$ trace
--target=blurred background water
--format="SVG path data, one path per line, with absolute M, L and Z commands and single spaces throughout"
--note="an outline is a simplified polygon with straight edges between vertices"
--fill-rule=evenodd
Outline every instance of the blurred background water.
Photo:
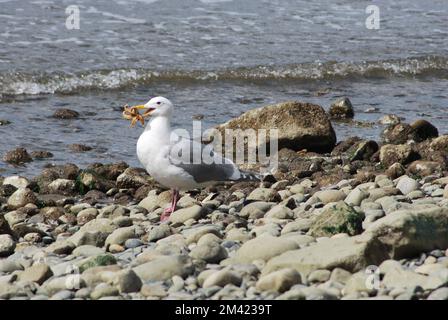
M 222 123 L 252 108 L 292 99 L 317 103 L 327 109 L 337 97 L 348 96 L 355 107 L 355 120 L 374 123 L 368 127 L 344 123 L 333 123 L 339 140 L 355 135 L 377 140 L 382 127 L 375 122 L 385 114 L 394 113 L 408 121 L 423 117 L 438 127 L 440 133 L 448 133 L 448 17 L 448 2 L 444 0 L 361 1 L 323 0 L 312 1 L 294 0 L 261 1 L 253 0 L 99 0 L 95 1 L 79 0 L 0 0 L 0 119 L 9 120 L 11 124 L 0 127 L 0 154 L 19 146 L 30 150 L 47 150 L 55 154 L 53 158 L 16 168 L 0 161 L 0 174 L 37 174 L 46 163 L 75 163 L 81 166 L 97 161 L 102 162 L 124 161 L 136 166 L 135 143 L 142 129 L 129 129 L 129 123 L 121 118 L 122 105 L 146 102 L 151 96 L 162 95 L 172 100 L 176 108 L 173 125 L 191 130 L 193 116 L 204 115 L 203 128 Z M 366 29 L 366 7 L 373 4 L 380 8 L 380 30 Z M 77 4 L 80 11 L 80 30 L 66 29 L 66 7 Z M 73 120 L 57 120 L 50 117 L 56 108 L 69 108 L 80 112 L 80 118 Z M 72 153 L 67 149 L 70 143 L 80 143 L 92 146 L 94 150 L 84 153 Z

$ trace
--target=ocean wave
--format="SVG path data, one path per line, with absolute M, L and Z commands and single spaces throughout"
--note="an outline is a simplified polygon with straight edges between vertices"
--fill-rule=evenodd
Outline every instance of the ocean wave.
M 404 59 L 354 62 L 328 62 L 322 63 L 316 62 L 282 66 L 262 66 L 243 68 L 215 70 L 200 70 L 186 71 L 182 70 L 162 71 L 143 69 L 134 69 L 96 70 L 73 74 L 57 73 L 23 73 L 19 72 L 9 73 L 0 73 L 0 97 L 23 95 L 52 94 L 57 93 L 68 94 L 75 93 L 85 90 L 110 90 L 157 82 L 197 82 L 230 81 L 248 81 L 253 82 L 270 80 L 289 81 L 336 80 L 356 78 L 375 78 L 432 76 L 448 78 L 448 57 L 430 56 Z

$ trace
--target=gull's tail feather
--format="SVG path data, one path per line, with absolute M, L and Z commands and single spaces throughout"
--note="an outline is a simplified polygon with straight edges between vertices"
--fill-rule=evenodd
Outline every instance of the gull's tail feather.
M 240 170 L 240 178 L 236 181 L 261 181 L 262 177 L 261 175 L 253 172 L 245 171 Z

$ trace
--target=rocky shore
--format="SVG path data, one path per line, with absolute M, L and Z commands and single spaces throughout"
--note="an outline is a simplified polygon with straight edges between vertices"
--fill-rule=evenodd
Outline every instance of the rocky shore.
M 160 216 L 170 200 L 169 192 L 157 184 L 141 168 L 131 168 L 125 163 L 103 164 L 95 163 L 83 169 L 71 164 L 47 167 L 36 177 L 0 176 L 0 299 L 259 299 L 415 299 L 448 300 L 448 135 L 440 135 L 437 129 L 424 119 L 408 124 L 393 116 L 381 120 L 388 125 L 377 141 L 353 137 L 337 143 L 331 121 L 353 121 L 353 107 L 347 98 L 332 105 L 329 115 L 317 105 L 294 103 L 282 104 L 282 109 L 273 108 L 250 112 L 223 125 L 241 128 L 253 126 L 256 118 L 267 120 L 258 122 L 258 128 L 274 125 L 282 129 L 278 170 L 258 183 L 220 183 L 202 190 L 184 193 L 168 222 L 160 223 Z M 18 148 L 3 156 L 4 161 L 15 163 L 33 161 L 27 150 Z M 281 122 L 282 114 L 289 115 L 291 122 Z

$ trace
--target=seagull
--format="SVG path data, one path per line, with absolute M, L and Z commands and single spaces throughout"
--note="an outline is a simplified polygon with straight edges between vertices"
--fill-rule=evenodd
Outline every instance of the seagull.
M 136 149 L 138 159 L 147 172 L 160 184 L 172 190 L 171 205 L 165 209 L 159 220 L 166 221 L 175 210 L 180 191 L 187 191 L 205 187 L 215 182 L 232 181 L 254 181 L 261 180 L 261 176 L 255 173 L 240 170 L 231 160 L 214 151 L 211 144 L 205 145 L 195 140 L 180 136 L 171 130 L 171 121 L 173 113 L 173 104 L 166 98 L 159 96 L 151 99 L 145 104 L 131 107 L 132 110 L 145 110 L 142 116 L 151 118 L 137 142 Z M 201 156 L 199 161 L 194 161 L 193 156 L 197 151 Z M 205 148 L 206 154 L 210 156 L 206 160 L 202 157 Z M 135 120 L 131 117 L 124 117 L 128 119 Z M 185 150 L 190 152 L 183 153 Z

